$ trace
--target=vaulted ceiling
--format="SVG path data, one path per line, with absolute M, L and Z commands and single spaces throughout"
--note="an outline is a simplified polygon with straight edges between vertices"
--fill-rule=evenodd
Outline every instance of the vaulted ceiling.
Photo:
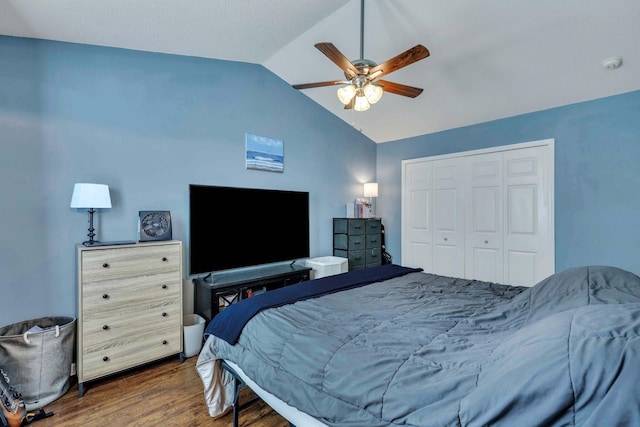
M 640 0 L 366 0 L 365 5 L 364 34 L 364 58 L 381 63 L 418 44 L 426 46 L 431 53 L 429 57 L 385 76 L 385 80 L 423 88 L 424 92 L 414 99 L 388 93 L 367 112 L 346 111 L 336 97 L 336 86 L 302 90 L 304 94 L 375 141 L 386 142 L 613 95 L 640 89 Z M 342 71 L 313 45 L 319 42 L 331 42 L 350 60 L 360 59 L 360 0 L 191 0 L 187 2 L 172 0 L 3 0 L 0 4 L 0 34 L 220 59 L 261 64 L 290 84 L 344 79 Z M 622 57 L 622 66 L 616 69 L 603 68 L 602 61 L 613 56 Z

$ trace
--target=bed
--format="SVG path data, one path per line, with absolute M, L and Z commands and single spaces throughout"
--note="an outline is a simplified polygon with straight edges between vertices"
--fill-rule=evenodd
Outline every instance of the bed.
M 238 376 L 294 425 L 343 426 L 574 426 L 640 425 L 640 278 L 628 271 L 606 266 L 584 266 L 557 273 L 529 288 L 439 276 L 395 265 L 386 265 L 310 281 L 266 293 L 229 307 L 210 322 L 205 331 L 206 341 L 195 366 L 203 382 L 205 400 L 211 417 L 222 415 L 234 402 L 234 376 Z

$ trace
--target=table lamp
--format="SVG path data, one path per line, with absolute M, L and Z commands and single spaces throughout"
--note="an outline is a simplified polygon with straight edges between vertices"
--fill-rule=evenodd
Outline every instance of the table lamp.
M 371 217 L 375 217 L 375 213 L 372 202 L 372 198 L 377 197 L 378 197 L 378 183 L 364 183 L 364 188 L 363 193 L 364 197 L 368 197 L 368 206 L 370 210 Z
M 75 183 L 70 206 L 72 208 L 88 209 L 89 217 L 88 241 L 83 242 L 83 246 L 91 246 L 100 243 L 94 239 L 93 215 L 96 209 L 112 208 L 108 185 L 88 183 Z

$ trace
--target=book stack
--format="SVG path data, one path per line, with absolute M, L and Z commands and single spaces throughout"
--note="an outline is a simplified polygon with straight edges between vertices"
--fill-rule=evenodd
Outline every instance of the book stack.
M 371 204 L 367 200 L 361 199 L 355 199 L 354 204 L 354 218 L 372 218 L 372 213 Z

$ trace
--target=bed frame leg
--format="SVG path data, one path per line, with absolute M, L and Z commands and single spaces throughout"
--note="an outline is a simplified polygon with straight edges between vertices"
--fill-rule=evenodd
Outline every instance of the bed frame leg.
M 241 405 L 239 402 L 239 395 L 241 390 L 249 387 L 241 379 L 238 375 L 229 365 L 222 361 L 221 364 L 222 368 L 229 372 L 233 378 L 234 389 L 233 408 L 233 427 L 238 427 L 239 421 L 239 414 L 240 410 L 258 400 L 259 399 L 257 396 L 249 400 Z
M 233 413 L 233 427 L 238 427 L 239 421 L 239 408 L 238 401 L 239 403 L 240 382 L 238 378 L 234 375 L 233 374 L 234 380 L 233 378 L 234 386 L 234 390 Z

